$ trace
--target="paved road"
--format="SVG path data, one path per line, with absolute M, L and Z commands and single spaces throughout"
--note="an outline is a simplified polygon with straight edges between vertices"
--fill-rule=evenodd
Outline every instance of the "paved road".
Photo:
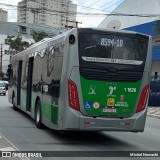
M 18 150 L 25 151 L 160 151 L 160 119 L 151 117 L 147 117 L 145 132 L 141 133 L 110 132 L 88 133 L 70 133 L 66 134 L 53 131 L 49 129 L 40 130 L 36 128 L 33 120 L 22 112 L 20 111 L 13 111 L 12 106 L 8 102 L 7 96 L 0 96 L 0 137 L 3 138 L 3 142 L 0 141 L 0 146 L 3 150 L 6 146 L 8 150 L 11 148 Z M 106 158 L 86 158 L 64 158 L 67 159 L 92 159 L 96 160 L 101 159 L 108 159 Z M 116 159 L 120 160 L 121 159 L 131 159 L 129 158 L 112 158 L 112 160 Z M 152 159 L 160 159 L 158 158 L 144 158 L 149 160 Z M 140 160 L 143 158 L 133 158 Z M 65 159 L 63 158 L 53 158 L 56 159 Z M 45 159 L 52 159 L 50 158 L 42 158 Z

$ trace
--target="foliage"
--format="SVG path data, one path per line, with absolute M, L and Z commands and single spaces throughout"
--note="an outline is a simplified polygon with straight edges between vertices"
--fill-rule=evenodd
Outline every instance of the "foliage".
M 25 41 L 22 41 L 22 37 L 18 36 L 14 39 L 13 39 L 10 37 L 8 37 L 10 46 L 11 49 L 15 49 L 16 53 L 17 53 L 27 48 L 28 46 L 29 48 L 29 43 Z
M 0 71 L 0 77 L 4 77 L 4 72 L 2 71 Z
M 34 41 L 36 42 L 40 41 L 48 36 L 49 35 L 45 32 L 41 32 L 33 31 L 32 34 Z

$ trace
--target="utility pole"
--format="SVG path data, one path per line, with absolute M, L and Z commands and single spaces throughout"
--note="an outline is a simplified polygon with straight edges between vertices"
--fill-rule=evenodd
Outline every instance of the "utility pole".
M 2 73 L 2 60 L 3 52 L 2 48 L 3 44 L 1 44 L 0 59 L 0 73 Z
M 82 22 L 74 21 L 66 20 L 66 22 L 71 22 L 76 24 L 76 29 L 78 26 L 78 24 L 82 24 Z M 67 27 L 73 28 L 73 26 L 68 26 L 67 24 Z
M 75 21 L 76 25 L 76 29 L 78 26 L 78 24 L 82 24 L 82 22 Z

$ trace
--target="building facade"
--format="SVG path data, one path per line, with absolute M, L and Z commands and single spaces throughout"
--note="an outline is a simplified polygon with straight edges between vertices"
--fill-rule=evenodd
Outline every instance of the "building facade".
M 0 21 L 2 21 L 7 22 L 8 12 L 0 8 Z
M 72 1 L 68 0 L 58 0 L 60 1 L 54 0 L 22 0 L 22 1 L 18 3 L 17 16 L 17 21 L 22 23 L 26 23 L 45 24 L 53 27 L 60 28 L 64 28 L 68 26 L 71 26 L 76 27 L 76 19 L 77 5 L 72 3 Z
M 33 30 L 34 31 L 44 32 L 46 33 L 51 37 L 55 35 L 61 31 L 53 27 L 45 25 L 33 24 L 22 23 L 10 22 L 1 22 L 0 25 L 0 54 L 3 54 L 2 55 L 2 70 L 5 74 L 7 71 L 7 69 L 10 62 L 10 56 L 15 53 L 15 51 L 11 49 L 9 44 L 8 43 L 8 37 L 15 37 L 19 36 L 22 37 L 22 41 L 25 41 L 31 44 L 32 43 L 34 43 L 32 35 Z M 1 64 L 1 60 L 0 58 L 0 62 Z M 1 58 L 1 55 L 0 56 Z
M 130 0 L 126 0 L 114 10 L 113 9 L 112 14 L 105 18 L 98 26 L 98 28 L 117 29 L 123 29 L 131 31 L 134 31 L 142 33 L 151 35 L 153 40 L 152 57 L 152 83 L 150 83 L 157 87 L 153 87 L 151 88 L 156 88 L 151 91 L 149 102 L 149 105 L 156 105 L 160 106 L 160 100 L 159 102 L 160 96 L 160 67 L 160 1 L 158 0 L 144 0 L 146 1 L 140 0 L 136 0 L 132 1 Z M 120 14 L 125 14 L 122 16 L 118 14 Z

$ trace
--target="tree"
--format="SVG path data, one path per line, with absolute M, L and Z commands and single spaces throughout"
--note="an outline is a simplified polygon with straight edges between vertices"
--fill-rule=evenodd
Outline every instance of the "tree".
M 2 71 L 0 71 L 0 78 L 3 77 L 4 77 L 4 72 Z
M 49 35 L 45 32 L 39 32 L 33 31 L 32 34 L 34 41 L 36 42 L 40 41 L 48 36 Z
M 33 44 L 34 43 L 29 44 L 29 43 L 25 41 L 21 43 L 23 47 L 23 49 L 25 49 L 29 47 L 29 46 Z
M 18 36 L 14 39 L 13 39 L 10 37 L 8 37 L 9 41 L 10 48 L 13 50 L 14 49 L 16 53 L 17 53 L 25 49 L 30 46 L 28 42 L 24 41 L 22 41 L 22 37 Z

